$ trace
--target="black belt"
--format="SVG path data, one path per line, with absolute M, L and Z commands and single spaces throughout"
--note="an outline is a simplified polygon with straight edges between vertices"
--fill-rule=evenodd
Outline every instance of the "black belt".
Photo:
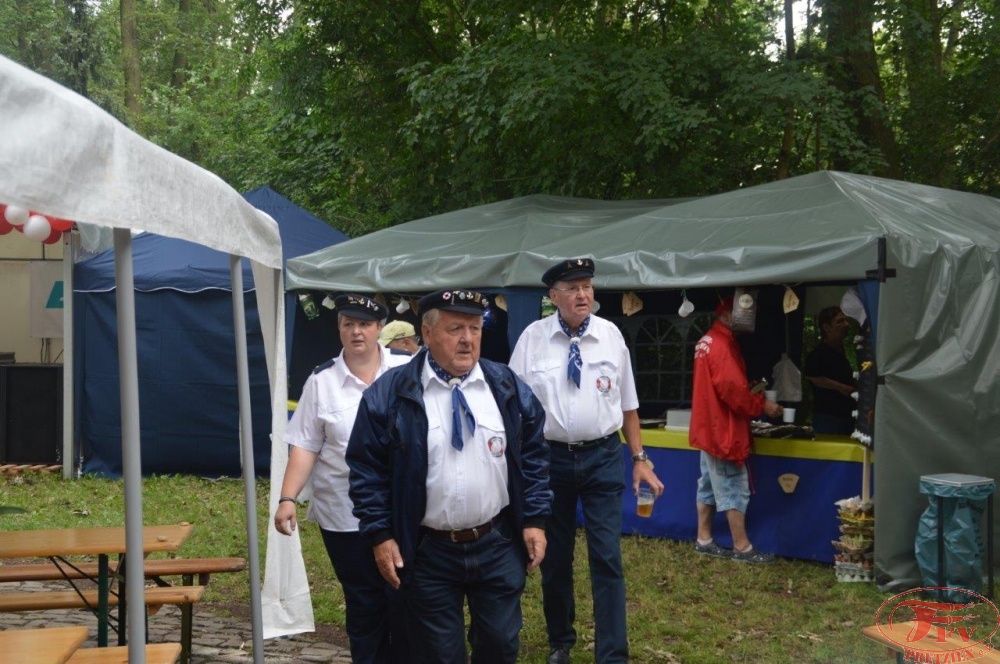
M 618 433 L 616 432 L 600 438 L 588 440 L 568 442 L 564 441 L 548 440 L 547 442 L 551 445 L 557 445 L 571 451 L 583 449 L 595 446 L 606 442 L 613 437 L 618 438 Z
M 495 525 L 499 523 L 505 516 L 506 510 L 502 510 L 500 513 L 485 523 L 471 528 L 456 530 L 437 530 L 429 528 L 425 528 L 428 535 L 435 539 L 449 541 L 455 543 L 465 543 L 474 542 L 493 530 Z

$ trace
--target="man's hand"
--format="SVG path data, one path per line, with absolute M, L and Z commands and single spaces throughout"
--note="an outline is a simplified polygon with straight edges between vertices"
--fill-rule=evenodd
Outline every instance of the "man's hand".
M 279 504 L 274 517 L 274 524 L 277 531 L 284 535 L 290 535 L 295 531 L 297 523 L 296 516 L 296 503 L 290 501 L 286 501 Z
M 640 483 L 644 483 L 651 487 L 654 493 L 655 498 L 659 498 L 663 494 L 664 486 L 648 463 L 644 461 L 639 461 L 633 463 L 633 493 L 637 495 Z
M 547 542 L 544 529 L 533 527 L 527 527 L 523 529 L 523 538 L 527 549 L 528 559 L 527 571 L 529 572 L 538 567 L 544 558 L 547 544 Z
M 373 547 L 373 551 L 377 566 L 383 578 L 394 588 L 398 589 L 400 586 L 400 580 L 397 574 L 397 569 L 403 568 L 403 561 L 397 544 L 394 539 L 389 539 Z
M 765 401 L 764 406 L 764 414 L 771 418 L 781 418 L 783 413 L 783 407 L 778 403 L 770 401 Z

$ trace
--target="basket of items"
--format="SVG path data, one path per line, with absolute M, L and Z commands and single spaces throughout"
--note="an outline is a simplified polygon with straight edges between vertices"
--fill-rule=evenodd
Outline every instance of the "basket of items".
M 874 509 L 873 501 L 862 501 L 859 496 L 836 501 L 841 539 L 831 541 L 837 552 L 835 556 L 835 572 L 838 582 L 873 582 Z

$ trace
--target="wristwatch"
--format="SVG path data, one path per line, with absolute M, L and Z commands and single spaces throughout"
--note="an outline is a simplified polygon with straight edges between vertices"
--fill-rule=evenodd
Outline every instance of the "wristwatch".
M 649 458 L 646 452 L 644 450 L 638 454 L 632 456 L 632 463 L 645 462 L 649 465 L 650 469 L 654 469 L 654 464 Z

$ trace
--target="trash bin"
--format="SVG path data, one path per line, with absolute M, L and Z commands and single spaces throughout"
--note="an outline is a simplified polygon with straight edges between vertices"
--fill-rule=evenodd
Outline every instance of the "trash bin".
M 983 588 L 983 559 L 985 554 L 988 577 L 988 597 L 993 598 L 993 495 L 996 489 L 994 480 L 985 477 L 952 473 L 921 476 L 919 489 L 922 494 L 929 496 L 929 505 L 920 518 L 915 541 L 915 554 L 925 587 L 959 588 L 982 594 Z M 939 590 L 931 594 L 941 601 L 966 603 L 970 597 L 964 593 Z M 985 546 L 981 531 L 983 511 L 987 512 Z

